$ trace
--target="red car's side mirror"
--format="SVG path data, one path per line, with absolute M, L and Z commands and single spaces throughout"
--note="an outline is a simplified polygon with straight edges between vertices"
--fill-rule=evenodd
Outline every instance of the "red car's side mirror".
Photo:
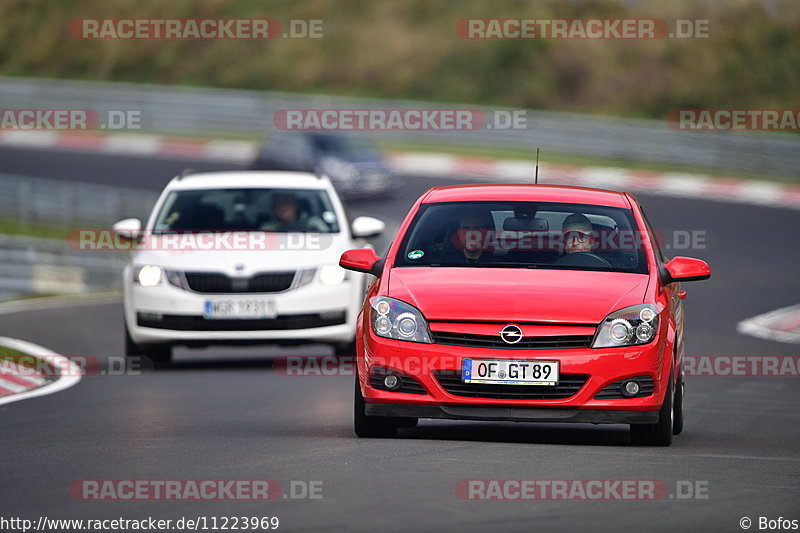
M 383 269 L 384 260 L 379 257 L 373 249 L 353 249 L 343 253 L 338 264 L 343 268 L 353 271 L 372 274 L 379 278 Z
M 698 259 L 678 256 L 669 261 L 665 267 L 670 276 L 666 283 L 689 281 L 695 281 L 708 279 L 711 275 L 710 267 L 706 262 Z

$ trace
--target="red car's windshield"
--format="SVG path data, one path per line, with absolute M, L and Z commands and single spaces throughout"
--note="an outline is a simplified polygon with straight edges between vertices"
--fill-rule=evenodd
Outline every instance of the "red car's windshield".
M 423 204 L 405 235 L 395 261 L 395 266 L 422 266 L 445 267 L 451 266 L 574 269 L 648 273 L 647 264 L 642 242 L 648 237 L 640 233 L 630 209 L 592 205 L 510 201 L 506 202 L 454 202 Z

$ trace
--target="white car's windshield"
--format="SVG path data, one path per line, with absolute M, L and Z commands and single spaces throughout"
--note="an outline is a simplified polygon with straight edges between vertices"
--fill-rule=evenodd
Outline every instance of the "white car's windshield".
M 334 233 L 339 233 L 339 222 L 326 191 L 314 189 L 259 189 L 204 189 L 173 191 L 169 193 L 158 214 L 153 228 L 153 232 L 178 231 L 252 231 Z

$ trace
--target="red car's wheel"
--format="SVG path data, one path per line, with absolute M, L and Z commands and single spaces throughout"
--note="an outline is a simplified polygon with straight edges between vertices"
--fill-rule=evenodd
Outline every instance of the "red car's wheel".
M 365 403 L 360 388 L 359 383 L 358 372 L 356 371 L 355 381 L 354 402 L 354 427 L 355 433 L 358 437 L 367 438 L 388 438 L 396 436 L 398 425 L 397 421 L 391 417 L 374 417 L 365 415 Z
M 671 444 L 675 419 L 674 400 L 674 389 L 671 376 L 670 379 L 664 402 L 659 412 L 659 421 L 654 424 L 631 424 L 631 440 L 633 444 L 649 446 L 668 446 Z
M 684 422 L 683 406 L 684 398 L 684 387 L 683 376 L 679 376 L 675 392 L 673 409 L 674 413 L 673 427 L 672 430 L 673 435 L 678 435 L 682 433 Z

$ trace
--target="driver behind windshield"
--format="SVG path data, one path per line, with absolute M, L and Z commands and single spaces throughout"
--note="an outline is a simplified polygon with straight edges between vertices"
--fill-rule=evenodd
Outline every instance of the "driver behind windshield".
M 273 195 L 272 201 L 272 220 L 263 224 L 260 229 L 271 231 L 323 232 L 329 230 L 327 225 L 319 216 L 309 216 L 305 210 L 300 209 L 299 203 L 296 197 L 291 194 L 279 194 Z
M 562 234 L 565 254 L 581 253 L 592 252 L 595 241 L 595 237 L 591 221 L 585 215 L 578 213 L 573 213 L 564 220 L 562 227 Z

